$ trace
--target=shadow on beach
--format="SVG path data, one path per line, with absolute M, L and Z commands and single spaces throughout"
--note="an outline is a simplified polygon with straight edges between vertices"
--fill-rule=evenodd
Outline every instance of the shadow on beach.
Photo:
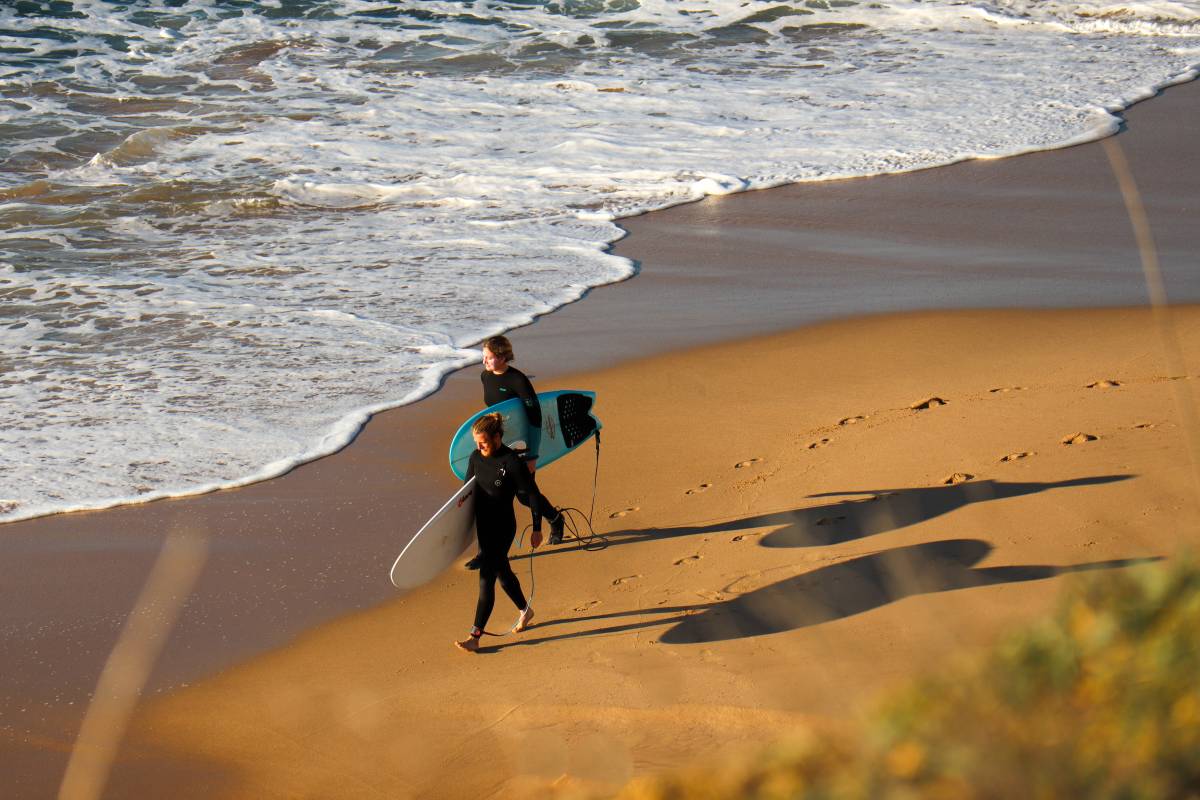
M 793 630 L 862 613 L 914 595 L 1044 579 L 1070 573 L 1123 567 L 1159 560 L 1159 557 L 1102 561 L 1067 566 L 1023 565 L 982 568 L 973 567 L 991 552 L 992 545 L 977 539 L 957 539 L 914 545 L 865 556 L 774 583 L 727 601 L 705 608 L 703 612 L 681 621 L 662 634 L 661 641 L 668 644 L 710 642 Z
M 1045 579 L 1069 573 L 1125 567 L 1162 559 L 1157 557 L 1112 560 L 1063 566 L 1045 565 L 1020 565 L 980 568 L 975 566 L 993 550 L 991 543 L 976 539 L 953 539 L 901 547 L 855 558 L 772 583 L 725 601 L 548 620 L 538 625 L 534 636 L 485 648 L 494 652 L 508 647 L 590 636 L 617 634 L 669 626 L 659 640 L 667 645 L 721 641 L 784 632 L 845 618 L 915 595 Z M 560 634 L 536 635 L 553 626 L 649 616 L 654 618 Z
M 616 546 L 640 541 L 719 533 L 738 533 L 766 527 L 777 527 L 761 539 L 760 546 L 776 548 L 827 546 L 860 539 L 927 521 L 971 504 L 1031 495 L 1046 491 L 1102 485 L 1131 479 L 1133 475 L 1115 474 L 1085 477 L 1051 482 L 1004 482 L 989 479 L 939 486 L 829 492 L 808 496 L 813 498 L 842 497 L 837 501 L 707 525 L 659 529 L 625 530 L 604 534 L 604 546 Z M 590 549 L 596 545 L 581 542 L 538 553 L 532 557 L 542 557 L 574 549 Z M 513 560 L 531 557 L 523 554 Z

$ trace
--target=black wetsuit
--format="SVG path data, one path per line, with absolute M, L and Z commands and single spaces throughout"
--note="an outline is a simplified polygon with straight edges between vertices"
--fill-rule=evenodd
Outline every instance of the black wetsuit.
M 487 370 L 482 370 L 481 379 L 483 386 L 485 406 L 491 406 L 515 397 L 522 401 L 530 427 L 526 450 L 520 452 L 519 457 L 528 460 L 537 460 L 540 448 L 542 417 L 540 406 L 536 393 L 527 375 L 510 365 L 502 374 L 497 375 Z M 542 513 L 552 520 L 557 518 L 554 505 L 543 495 L 539 495 Z M 527 494 L 523 491 L 519 491 L 517 496 L 521 503 L 532 508 Z
M 481 374 L 485 406 L 491 406 L 516 397 L 522 401 L 531 429 L 527 449 L 523 454 L 523 458 L 536 459 L 539 453 L 541 433 L 542 417 L 539 403 L 534 389 L 527 376 L 516 368 L 510 366 L 499 376 L 485 369 Z
M 530 505 L 534 528 L 540 530 L 541 510 L 536 483 L 524 462 L 508 446 L 501 446 L 493 455 L 484 457 L 477 449 L 471 454 L 468 464 L 466 478 L 476 477 L 476 496 L 474 509 L 477 537 L 480 550 L 480 589 L 474 626 L 483 629 L 494 607 L 496 579 L 519 610 L 525 610 L 527 603 L 519 582 L 508 561 L 508 552 L 516 536 L 516 520 L 512 500 L 520 493 L 533 499 Z

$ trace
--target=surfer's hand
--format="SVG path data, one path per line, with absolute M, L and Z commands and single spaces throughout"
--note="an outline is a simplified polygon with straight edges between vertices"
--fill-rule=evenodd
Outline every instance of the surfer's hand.
M 532 549 L 537 549 L 541 544 L 543 540 L 543 535 L 540 528 L 535 528 L 532 532 L 530 541 Z
M 525 460 L 526 464 L 530 473 L 534 474 L 536 470 L 536 459 Z

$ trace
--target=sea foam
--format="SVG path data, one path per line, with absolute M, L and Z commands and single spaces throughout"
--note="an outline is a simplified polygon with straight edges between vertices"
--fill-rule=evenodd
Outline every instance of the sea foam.
M 1193 79 L 1200 40 L 1200 5 L 1193 2 L 1105 3 L 1016 0 L 862 3 L 822 0 L 791 4 L 734 0 L 546 2 L 192 2 L 180 7 L 76 3 L 87 14 L 37 17 L 0 9 L 0 30 L 19 34 L 0 58 L 0 114 L 7 168 L 0 178 L 0 359 L 0 520 L 184 494 L 263 479 L 344 446 L 368 415 L 430 393 L 445 373 L 478 357 L 471 344 L 579 298 L 588 288 L 629 277 L 635 266 L 605 252 L 621 217 L 718 194 L 788 183 L 897 172 L 1074 144 L 1114 133 L 1118 111 L 1174 81 Z

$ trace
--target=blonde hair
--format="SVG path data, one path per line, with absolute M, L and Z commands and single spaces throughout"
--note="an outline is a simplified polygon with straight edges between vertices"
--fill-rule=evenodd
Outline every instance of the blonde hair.
M 504 335 L 490 337 L 484 342 L 483 347 L 488 350 L 495 356 L 502 359 L 506 362 L 511 362 L 515 360 L 515 357 L 511 343 Z
M 473 434 L 482 434 L 489 437 L 502 436 L 504 431 L 503 418 L 501 414 L 496 412 L 485 415 L 476 420 L 472 426 L 472 430 Z

